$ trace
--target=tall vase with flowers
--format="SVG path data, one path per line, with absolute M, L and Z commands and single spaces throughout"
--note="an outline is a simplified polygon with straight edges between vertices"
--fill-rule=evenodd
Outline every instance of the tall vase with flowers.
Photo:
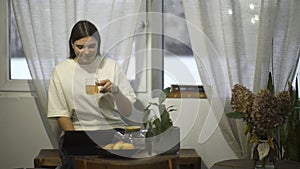
M 290 96 L 289 91 L 282 91 L 276 94 L 274 92 L 274 85 L 273 87 L 271 72 L 269 76 L 268 86 L 264 89 L 260 90 L 256 95 L 248 89 L 242 85 L 238 84 L 234 85 L 232 92 L 231 104 L 233 112 L 226 113 L 229 118 L 241 119 L 245 122 L 244 128 L 244 132 L 247 136 L 248 140 L 248 143 L 255 145 L 253 151 L 252 157 L 255 161 L 256 165 L 260 164 L 260 167 L 265 167 L 267 162 L 271 162 L 274 166 L 277 156 L 278 147 L 275 138 L 275 132 L 278 127 L 282 126 L 285 122 L 289 112 L 291 104 L 291 100 Z

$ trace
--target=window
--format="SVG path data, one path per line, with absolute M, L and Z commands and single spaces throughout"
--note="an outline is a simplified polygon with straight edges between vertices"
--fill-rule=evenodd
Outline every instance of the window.
M 9 49 L 9 68 L 10 70 L 9 75 L 9 79 L 31 79 L 31 76 L 27 64 L 19 35 L 16 24 L 14 13 L 12 7 L 11 0 L 9 0 Z
M 0 82 L 0 91 L 30 91 L 28 84 L 28 80 L 32 79 L 29 71 L 28 67 L 22 47 L 21 41 L 19 36 L 12 7 L 12 0 L 6 0 L 4 1 L 0 1 L 0 14 L 4 17 L 0 21 L 0 25 L 2 32 L 0 35 L 2 37 L 4 37 L 0 39 L 0 44 L 2 44 L 3 52 L 1 53 L 0 62 L 2 64 L 1 68 L 0 77 L 1 81 Z M 130 61 L 131 67 L 129 68 L 133 68 L 136 70 L 129 70 L 133 75 L 132 71 L 139 70 L 141 66 L 145 67 L 144 62 L 139 59 L 135 60 L 134 59 Z M 142 45 L 136 43 L 135 47 L 138 49 L 146 47 L 144 42 Z M 142 39 L 142 40 L 146 39 L 144 37 L 140 38 L 135 38 L 135 41 Z M 144 80 L 144 76 L 135 81 L 140 81 Z M 138 86 L 136 90 L 146 90 Z M 141 63 L 137 66 L 133 64 L 136 64 L 131 61 Z M 145 7 L 144 7 L 140 10 L 145 10 Z M 142 6 L 145 6 L 144 2 Z M 129 80 L 134 80 L 133 78 Z
M 164 0 L 163 9 L 164 14 L 163 25 L 163 31 L 165 35 L 163 38 L 164 56 L 164 88 L 169 87 L 173 84 L 190 85 L 202 85 L 199 75 L 198 70 L 193 53 L 191 49 L 190 41 L 187 28 L 182 0 Z
M 163 47 L 164 63 L 163 67 L 165 67 L 164 74 L 160 77 L 164 77 L 163 84 L 164 82 L 164 87 L 170 86 L 170 84 L 201 84 L 200 79 L 198 76 L 198 73 L 191 73 L 198 71 L 196 65 L 192 52 L 190 48 L 189 39 L 185 39 L 169 36 L 163 36 Z M 6 16 L 10 19 L 6 21 L 5 20 L 5 24 L 1 24 L 5 29 L 10 34 L 1 44 L 9 42 L 9 46 L 14 48 L 5 49 L 6 52 L 1 54 L 6 55 L 2 57 L 3 62 L 1 60 L 1 64 L 8 63 L 10 64 L 5 65 L 6 70 L 6 74 L 0 76 L 5 81 L 10 83 L 10 85 L 6 85 L 6 87 L 0 86 L 2 90 L 15 90 L 11 88 L 13 83 L 18 84 L 16 88 L 18 90 L 26 88 L 30 89 L 27 87 L 19 87 L 24 85 L 27 86 L 27 80 L 31 78 L 26 61 L 18 35 L 12 10 L 11 9 L 11 0 L 7 1 L 0 1 L 5 4 L 0 7 L 4 9 L 1 12 L 2 16 Z M 166 0 L 164 1 L 157 1 L 154 3 L 162 3 L 163 7 L 165 13 L 184 19 L 184 12 L 181 0 Z M 175 30 L 171 28 L 174 24 L 178 24 L 180 29 L 180 34 L 182 34 L 182 37 L 188 37 L 186 25 L 181 19 L 175 19 L 166 17 L 162 19 L 164 22 L 163 26 L 164 28 L 163 32 L 171 32 Z M 177 65 L 178 61 L 180 64 L 182 69 L 188 69 L 190 73 L 189 76 L 183 76 L 179 73 L 187 71 L 180 71 L 180 69 L 174 69 L 173 65 Z M 140 81 L 146 81 L 144 76 L 140 76 Z M 142 89 L 138 89 L 144 91 L 146 84 L 144 84 Z M 146 67 L 143 60 L 143 64 L 137 64 L 140 65 L 144 65 L 140 67 Z M 138 72 L 142 72 L 142 68 L 138 68 Z M 153 3 L 150 1 L 145 1 L 149 4 Z M 3 8 L 8 7 L 8 10 Z M 3 34 L 4 37 L 8 35 Z M 16 45 L 19 48 L 15 48 Z M 9 58 L 8 60 L 3 58 Z M 159 24 L 157 23 L 151 23 L 154 24 Z M 7 74 L 7 69 L 9 71 Z
M 0 17 L 1 15 L 0 24 L 0 30 L 1 28 L 0 35 L 0 52 L 1 50 L 0 57 L 0 91 L 6 91 L 4 92 L 11 91 L 31 91 L 28 85 L 28 80 L 24 80 L 20 79 L 14 80 L 11 79 L 10 70 L 10 62 L 9 53 L 10 55 L 9 46 L 9 42 L 10 35 L 9 37 L 10 27 L 10 0 L 2 0 L 4 1 L 0 1 Z

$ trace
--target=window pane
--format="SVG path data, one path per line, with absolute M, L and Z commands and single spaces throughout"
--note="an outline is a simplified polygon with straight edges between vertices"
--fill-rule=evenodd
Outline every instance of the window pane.
M 169 87 L 173 84 L 192 85 L 202 85 L 199 75 L 193 52 L 190 47 L 190 41 L 188 33 L 187 26 L 185 20 L 184 10 L 182 0 L 164 0 L 164 35 L 176 35 L 176 38 L 172 37 L 164 36 L 164 88 Z
M 12 8 L 11 0 L 9 0 L 9 7 L 10 5 L 9 12 L 9 51 L 10 49 L 9 54 L 10 63 L 9 61 L 10 67 L 10 72 L 9 70 L 10 75 L 10 79 L 31 79 L 31 76 L 28 67 L 23 50 L 20 38 L 18 32 L 14 15 Z

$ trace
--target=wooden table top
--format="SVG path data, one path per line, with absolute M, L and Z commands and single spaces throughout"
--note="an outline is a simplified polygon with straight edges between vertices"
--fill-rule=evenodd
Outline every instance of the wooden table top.
M 227 160 L 219 162 L 215 163 L 211 169 L 253 169 L 255 168 L 255 164 L 254 160 L 244 159 L 234 159 L 230 160 Z M 295 161 L 285 160 L 278 160 L 275 165 L 275 168 L 278 169 L 300 169 L 300 163 Z

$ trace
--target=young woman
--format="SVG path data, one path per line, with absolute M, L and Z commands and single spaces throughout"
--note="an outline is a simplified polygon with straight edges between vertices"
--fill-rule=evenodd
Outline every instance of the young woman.
M 129 117 L 132 111 L 132 104 L 135 102 L 136 96 L 129 82 L 119 66 L 111 59 L 101 56 L 100 51 L 100 46 L 101 42 L 100 35 L 95 25 L 88 21 L 83 20 L 76 23 L 72 29 L 69 40 L 69 45 L 70 55 L 68 59 L 55 66 L 50 79 L 48 94 L 48 118 L 56 118 L 63 131 L 80 130 L 103 130 L 117 128 L 123 128 L 125 124 L 121 116 Z M 89 78 L 99 79 L 94 84 L 101 86 L 98 91 L 95 87 L 95 94 L 87 93 L 86 88 L 86 80 Z M 63 159 L 64 163 L 63 168 L 72 168 L 72 166 L 66 164 L 67 159 Z M 64 140 L 62 136 L 61 142 Z

